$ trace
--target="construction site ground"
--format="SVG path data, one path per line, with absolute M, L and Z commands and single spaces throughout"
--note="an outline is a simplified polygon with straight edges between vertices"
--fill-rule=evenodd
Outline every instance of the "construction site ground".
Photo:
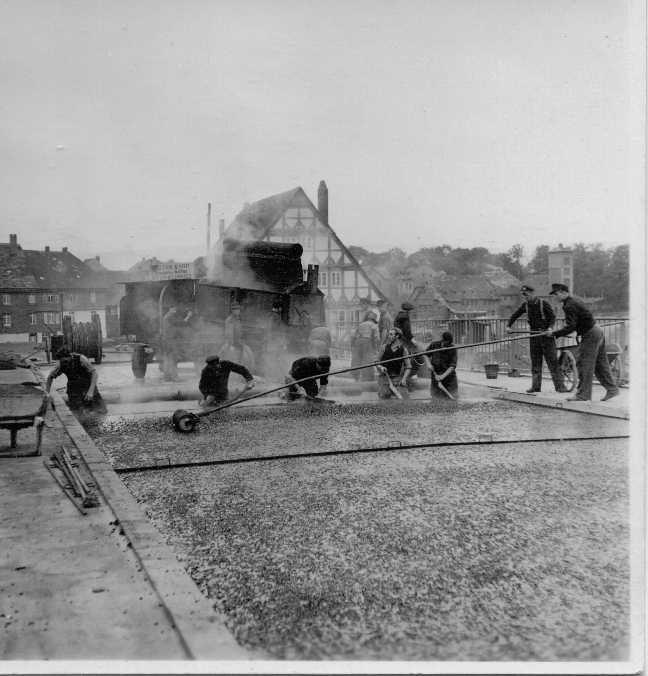
M 99 659 L 112 660 L 251 660 L 266 656 L 240 647 L 203 594 L 107 460 L 66 405 L 61 393 L 53 390 L 53 407 L 48 408 L 40 456 L 29 456 L 35 442 L 35 428 L 19 431 L 17 448 L 10 452 L 7 431 L 0 444 L 1 531 L 5 545 L 0 556 L 0 618 L 3 624 L 0 654 L 6 668 L 14 661 Z M 166 416 L 178 408 L 196 409 L 197 374 L 189 365 L 181 365 L 178 382 L 164 383 L 156 365 L 151 365 L 145 382 L 136 382 L 130 370 L 129 355 L 109 353 L 99 369 L 99 386 L 107 402 L 109 416 Z M 598 401 L 605 392 L 595 384 L 593 402 L 565 402 L 568 395 L 555 393 L 549 379 L 545 381 L 542 393 L 529 395 L 530 376 L 512 378 L 501 374 L 493 381 L 477 370 L 459 372 L 460 397 L 479 399 L 499 398 L 628 420 L 630 413 L 629 388 L 622 388 L 619 396 L 607 402 Z M 79 460 L 79 468 L 95 487 L 101 504 L 82 515 L 63 492 L 46 467 L 50 454 L 65 444 Z M 377 400 L 370 384 L 359 384 L 348 378 L 332 377 L 328 397 L 348 401 Z M 428 384 L 421 382 L 412 395 L 417 399 L 429 398 Z M 45 377 L 51 365 L 40 364 L 41 377 Z M 261 381 L 255 391 L 261 391 L 272 384 Z M 263 399 L 242 406 L 263 405 Z M 265 403 L 280 405 L 274 396 Z M 62 389 L 64 377 L 54 384 Z

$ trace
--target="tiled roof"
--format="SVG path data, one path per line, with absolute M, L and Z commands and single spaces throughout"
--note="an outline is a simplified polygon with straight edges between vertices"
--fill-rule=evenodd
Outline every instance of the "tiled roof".
M 0 288 L 40 288 L 46 289 L 107 288 L 113 284 L 112 278 L 116 274 L 109 271 L 101 272 L 94 272 L 82 261 L 68 251 L 47 251 L 25 250 L 18 245 L 0 244 Z
M 267 230 L 275 224 L 278 219 L 285 211 L 298 193 L 303 191 L 301 186 L 288 191 L 270 196 L 247 205 L 241 210 L 227 230 L 227 235 L 234 238 L 250 240 L 259 240 L 263 238 Z
M 38 288 L 39 285 L 28 267 L 26 254 L 21 247 L 13 247 L 8 244 L 0 244 L 0 288 Z

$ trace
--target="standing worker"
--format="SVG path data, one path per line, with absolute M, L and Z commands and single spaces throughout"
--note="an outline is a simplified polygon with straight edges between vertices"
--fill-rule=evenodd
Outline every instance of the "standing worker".
M 318 358 L 320 365 L 326 369 L 326 373 L 330 372 L 331 362 L 331 347 L 332 339 L 329 329 L 324 325 L 314 327 L 310 333 L 308 345 L 310 355 Z M 325 397 L 328 384 L 328 376 L 324 375 L 319 379 L 320 387 L 320 394 Z
M 381 345 L 386 345 L 388 334 L 393 325 L 394 319 L 389 311 L 389 307 L 387 303 L 384 299 L 379 299 L 376 304 L 379 311 L 378 328 L 380 341 Z
M 79 410 L 83 409 L 90 410 L 100 413 L 106 413 L 107 409 L 97 387 L 98 373 L 90 362 L 84 355 L 70 352 L 65 346 L 58 350 L 56 357 L 58 363 L 46 378 L 45 391 L 49 393 L 53 380 L 62 375 L 67 376 L 67 394 L 69 407 L 73 410 Z
M 394 326 L 388 332 L 385 344 L 377 361 L 394 360 L 377 366 L 378 374 L 378 398 L 386 399 L 397 395 L 392 388 L 399 387 L 407 388 L 412 369 L 408 350 L 404 343 L 402 331 Z
M 355 353 L 355 363 L 351 366 L 358 366 L 375 361 L 375 357 L 380 343 L 376 315 L 372 312 L 368 312 L 365 316 L 363 321 L 359 324 L 355 332 L 352 342 L 352 347 Z M 374 372 L 372 368 L 358 370 L 354 372 L 356 380 L 369 381 L 374 380 Z
M 226 319 L 224 327 L 225 342 L 220 351 L 225 358 L 233 362 L 244 364 L 249 370 L 253 370 L 255 365 L 254 356 L 251 349 L 243 341 L 243 330 L 241 316 L 241 306 L 237 301 L 231 304 L 230 313 Z
M 263 358 L 263 372 L 266 377 L 275 378 L 280 378 L 285 374 L 287 366 L 286 359 L 287 347 L 286 326 L 282 317 L 282 307 L 280 302 L 276 301 L 273 304 L 265 326 L 265 342 Z
M 411 324 L 410 312 L 415 308 L 410 302 L 405 302 L 401 304 L 401 309 L 396 316 L 394 320 L 394 326 L 401 330 L 406 347 L 410 353 L 415 353 L 420 351 L 413 339 Z M 419 369 L 424 363 L 423 357 L 411 357 L 412 365 L 412 378 L 416 376 Z
M 456 373 L 457 359 L 457 351 L 453 344 L 453 335 L 448 330 L 442 333 L 441 340 L 432 342 L 427 346 L 427 351 L 441 350 L 443 351 L 433 352 L 427 356 L 431 373 L 431 383 L 430 392 L 432 397 L 437 398 L 450 398 L 457 399 L 458 395 L 458 381 Z
M 177 366 L 179 358 L 179 344 L 181 337 L 181 331 L 183 324 L 183 319 L 180 315 L 176 306 L 171 306 L 162 319 L 162 368 L 164 380 L 173 381 L 178 381 L 178 373 Z
M 553 283 L 550 294 L 557 296 L 558 300 L 562 302 L 565 316 L 565 324 L 563 328 L 556 331 L 550 330 L 550 334 L 556 337 L 565 336 L 575 331 L 580 340 L 576 361 L 579 377 L 579 381 L 576 395 L 567 399 L 569 401 L 591 401 L 593 376 L 595 374 L 600 384 L 607 390 L 601 401 L 606 401 L 618 395 L 620 391 L 611 371 L 606 351 L 604 332 L 596 323 L 592 314 L 581 300 L 577 300 L 569 294 L 569 289 L 565 284 Z
M 532 383 L 527 393 L 540 392 L 542 383 L 542 365 L 543 355 L 550 372 L 556 392 L 566 392 L 563 376 L 559 368 L 555 338 L 547 335 L 529 338 L 532 378 Z M 526 314 L 529 327 L 531 332 L 544 332 L 554 327 L 555 315 L 550 303 L 535 296 L 533 286 L 523 285 L 520 292 L 524 301 L 516 311 L 509 318 L 506 331 L 511 334 L 514 322 L 521 316 Z
M 229 397 L 228 386 L 229 376 L 231 372 L 239 373 L 246 381 L 245 390 L 251 389 L 254 385 L 254 380 L 251 374 L 245 366 L 226 360 L 222 360 L 216 355 L 206 357 L 206 366 L 202 369 L 199 385 L 199 389 L 203 397 L 199 405 L 206 407 L 226 401 Z

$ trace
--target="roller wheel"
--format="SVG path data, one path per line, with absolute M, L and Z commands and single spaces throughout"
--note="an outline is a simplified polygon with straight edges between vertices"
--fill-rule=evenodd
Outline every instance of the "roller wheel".
M 188 433 L 194 431 L 200 419 L 195 414 L 185 410 L 180 409 L 175 411 L 172 418 L 173 425 L 177 432 Z

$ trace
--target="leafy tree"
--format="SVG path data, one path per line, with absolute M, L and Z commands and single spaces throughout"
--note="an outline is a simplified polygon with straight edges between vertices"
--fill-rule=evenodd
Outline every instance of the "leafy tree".
M 529 262 L 527 269 L 528 272 L 536 274 L 543 273 L 547 273 L 549 268 L 548 265 L 548 259 L 549 245 L 541 245 L 536 247 L 533 258 Z

